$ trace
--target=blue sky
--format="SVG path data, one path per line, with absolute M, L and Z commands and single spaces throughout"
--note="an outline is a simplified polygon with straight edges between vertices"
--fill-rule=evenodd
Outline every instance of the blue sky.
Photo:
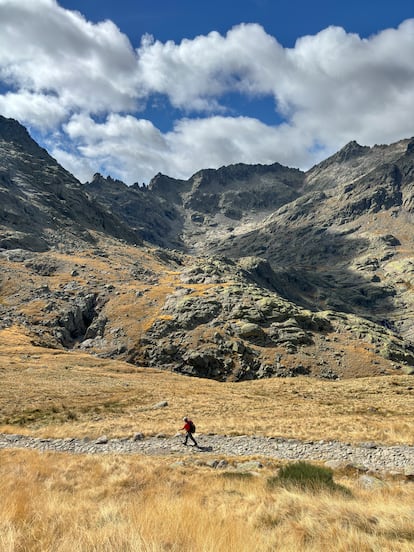
M 62 0 L 60 5 L 69 9 L 78 11 L 94 22 L 110 19 L 127 35 L 135 47 L 139 46 L 142 34 L 149 33 L 162 42 L 170 40 L 178 42 L 185 38 L 190 39 L 214 30 L 224 35 L 231 27 L 241 23 L 258 23 L 263 26 L 266 32 L 276 37 L 283 46 L 293 47 L 297 38 L 307 34 L 315 34 L 331 25 L 341 26 L 348 32 L 358 33 L 363 38 L 389 27 L 396 27 L 404 20 L 414 17 L 414 4 L 412 0 L 350 0 L 339 2 L 328 0 L 238 0 L 212 0 L 208 1 L 192 0 Z
M 95 171 L 121 179 L 127 183 L 147 182 L 158 172 L 185 179 L 200 169 L 236 163 L 279 163 L 306 169 L 355 138 L 363 144 L 387 143 L 414 135 L 414 0 L 331 2 L 248 0 L 233 1 L 87 0 L 0 0 L 0 114 L 18 119 L 59 162 L 83 181 L 90 179 Z

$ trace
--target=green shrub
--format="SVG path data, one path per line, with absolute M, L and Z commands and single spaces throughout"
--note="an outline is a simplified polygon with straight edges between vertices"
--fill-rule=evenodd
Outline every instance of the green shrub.
M 268 479 L 268 486 L 272 488 L 276 486 L 293 487 L 297 487 L 303 490 L 319 491 L 324 490 L 340 491 L 349 495 L 348 489 L 335 483 L 333 479 L 333 472 L 330 468 L 322 467 L 305 462 L 297 462 L 282 467 L 279 471 L 278 475 Z
M 220 474 L 222 478 L 238 480 L 239 479 L 249 479 L 253 477 L 253 475 L 249 472 L 226 471 L 225 471 Z

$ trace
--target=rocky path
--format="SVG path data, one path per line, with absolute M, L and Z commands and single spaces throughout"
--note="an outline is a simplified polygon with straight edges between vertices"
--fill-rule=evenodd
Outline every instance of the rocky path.
M 109 439 L 103 436 L 95 440 L 70 438 L 60 439 L 48 439 L 12 434 L 0 434 L 0 448 L 23 448 L 79 454 L 125 454 L 168 455 L 176 456 L 192 454 L 216 455 L 234 457 L 258 456 L 294 460 L 315 460 L 333 463 L 339 465 L 351 465 L 364 470 L 370 470 L 401 473 L 414 475 L 414 446 L 404 445 L 386 446 L 374 443 L 365 443 L 353 444 L 334 441 L 301 441 L 292 439 L 245 436 L 197 435 L 199 447 L 183 446 L 181 435 L 172 437 L 163 435 L 145 438 L 137 433 L 133 438 Z

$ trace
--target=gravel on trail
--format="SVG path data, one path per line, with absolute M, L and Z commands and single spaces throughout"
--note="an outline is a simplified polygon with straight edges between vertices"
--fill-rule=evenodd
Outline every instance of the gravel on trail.
M 155 456 L 184 456 L 189 454 L 220 455 L 231 457 L 242 457 L 255 456 L 296 461 L 300 460 L 332 462 L 338 465 L 351 465 L 363 470 L 369 470 L 402 473 L 414 473 L 414 446 L 401 444 L 397 445 L 386 445 L 370 442 L 353 444 L 334 441 L 302 441 L 294 439 L 272 438 L 257 436 L 231 436 L 211 434 L 197 434 L 198 447 L 183 445 L 182 435 L 169 436 L 161 435 L 146 437 L 138 433 L 131 437 L 110 439 L 104 436 L 95 439 L 87 438 L 41 438 L 15 434 L 0 434 L 0 449 L 9 448 L 20 448 L 80 454 L 139 454 Z

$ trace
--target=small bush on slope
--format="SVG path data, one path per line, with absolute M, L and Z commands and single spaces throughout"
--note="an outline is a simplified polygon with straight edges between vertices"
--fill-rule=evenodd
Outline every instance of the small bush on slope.
M 329 468 L 314 465 L 307 462 L 295 462 L 282 467 L 279 471 L 278 475 L 268 479 L 268 484 L 270 487 L 279 486 L 283 486 L 287 487 L 294 486 L 304 490 L 308 490 L 315 491 L 322 490 L 339 491 L 345 494 L 350 494 L 349 490 L 342 486 L 335 483 L 333 479 L 333 471 Z

